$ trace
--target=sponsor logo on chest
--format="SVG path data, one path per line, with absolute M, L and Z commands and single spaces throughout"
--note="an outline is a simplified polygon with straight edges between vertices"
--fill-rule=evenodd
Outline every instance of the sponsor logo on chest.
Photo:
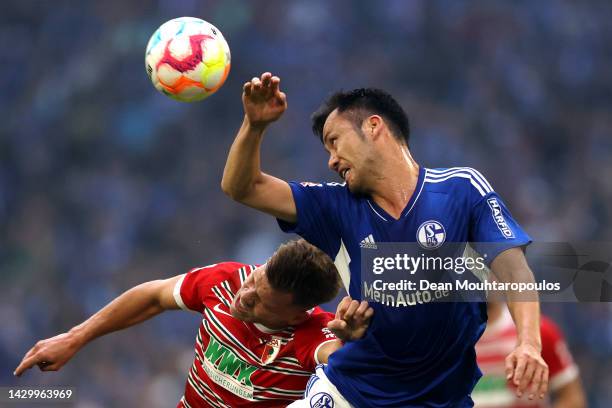
M 257 367 L 249 364 L 240 359 L 234 352 L 220 343 L 215 338 L 211 337 L 204 354 L 203 368 L 210 379 L 217 384 L 238 396 L 247 399 L 253 399 L 253 384 L 251 378 L 257 369 Z

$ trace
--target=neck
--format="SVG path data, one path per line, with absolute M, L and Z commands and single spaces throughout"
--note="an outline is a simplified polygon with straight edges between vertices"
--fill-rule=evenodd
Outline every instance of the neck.
M 412 157 L 407 147 L 396 145 L 393 151 L 384 158 L 377 166 L 377 170 L 374 175 L 374 187 L 371 191 L 370 195 L 374 202 L 382 208 L 390 215 L 397 219 L 410 200 L 415 191 L 417 185 L 419 173 L 419 166 Z

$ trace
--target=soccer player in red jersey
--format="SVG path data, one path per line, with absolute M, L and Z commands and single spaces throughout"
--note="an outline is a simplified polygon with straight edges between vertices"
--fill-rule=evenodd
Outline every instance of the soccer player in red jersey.
M 515 346 L 517 339 L 517 333 L 509 312 L 504 303 L 496 302 L 491 302 L 487 304 L 488 320 L 488 326 L 476 346 L 477 362 L 484 375 L 473 390 L 472 397 L 477 408 L 542 408 L 546 407 L 563 408 L 582 408 L 586 406 L 585 398 L 579 376 L 578 368 L 573 361 L 562 334 L 558 328 L 550 319 L 542 315 L 540 321 L 542 345 L 542 356 L 549 367 L 549 388 L 552 402 L 547 399 L 541 400 L 529 400 L 525 398 L 519 398 L 516 394 L 514 385 L 506 380 L 505 367 L 505 358 L 509 351 Z
M 189 371 L 184 395 L 176 407 L 283 407 L 302 396 L 308 380 L 317 364 L 326 362 L 329 355 L 341 346 L 342 342 L 360 338 L 366 330 L 372 311 L 365 302 L 352 301 L 347 297 L 339 304 L 336 317 L 315 306 L 335 298 L 339 287 L 338 273 L 331 259 L 321 251 L 301 239 L 282 245 L 264 265 L 258 267 L 234 262 L 227 262 L 194 269 L 187 273 L 172 278 L 144 283 L 127 291 L 86 321 L 67 332 L 39 342 L 29 350 L 15 371 L 16 376 L 37 364 L 43 372 L 59 370 L 80 349 L 95 338 L 142 322 L 164 311 L 180 308 L 201 313 L 203 317 L 196 338 L 194 361 Z

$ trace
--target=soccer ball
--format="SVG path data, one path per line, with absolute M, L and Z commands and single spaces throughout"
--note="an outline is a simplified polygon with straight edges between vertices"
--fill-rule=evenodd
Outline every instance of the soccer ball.
M 170 20 L 163 24 L 153 33 L 146 47 L 145 60 L 146 71 L 156 89 L 167 96 L 178 101 L 191 102 L 202 100 L 213 94 L 222 86 L 228 75 L 230 68 L 230 52 L 229 47 L 220 31 L 211 24 L 201 19 L 190 17 L 181 17 Z

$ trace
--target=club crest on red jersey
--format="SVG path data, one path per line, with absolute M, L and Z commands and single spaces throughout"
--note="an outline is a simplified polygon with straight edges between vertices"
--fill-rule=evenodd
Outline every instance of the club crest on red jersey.
M 281 346 L 281 337 L 273 337 L 266 342 L 261 358 L 261 362 L 265 365 L 270 363 L 274 361 L 280 350 Z

